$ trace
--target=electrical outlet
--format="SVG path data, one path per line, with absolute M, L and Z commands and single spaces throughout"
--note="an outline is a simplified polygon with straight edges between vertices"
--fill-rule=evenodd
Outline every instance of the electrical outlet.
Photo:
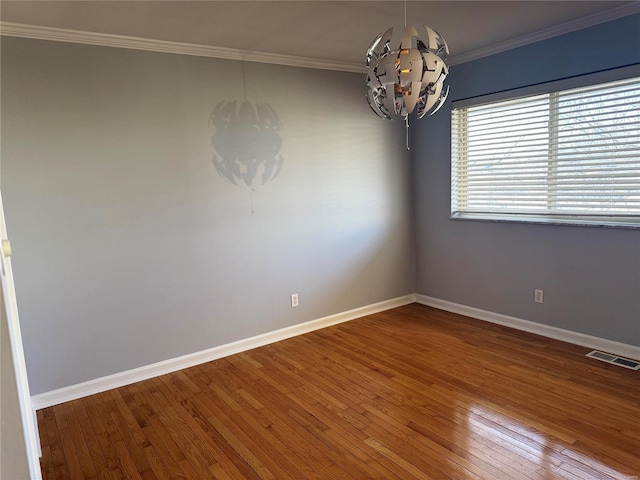
M 291 307 L 293 308 L 298 306 L 299 304 L 299 300 L 298 295 L 296 292 L 295 294 L 291 294 L 290 298 L 291 302 Z
M 539 289 L 535 289 L 534 292 L 534 300 L 536 303 L 540 303 L 542 304 L 544 300 L 543 295 L 543 290 Z

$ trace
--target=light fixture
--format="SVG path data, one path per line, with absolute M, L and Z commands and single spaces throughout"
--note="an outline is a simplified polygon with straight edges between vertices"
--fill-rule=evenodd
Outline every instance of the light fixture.
M 433 114 L 442 106 L 448 94 L 449 88 L 443 86 L 449 70 L 444 62 L 449 52 L 448 47 L 443 37 L 430 27 L 422 26 L 417 28 L 406 24 L 406 1 L 405 3 L 405 25 L 399 47 L 392 51 L 393 34 L 394 29 L 390 28 L 376 37 L 368 48 L 366 60 L 368 93 L 367 100 L 372 110 L 382 118 L 391 119 L 395 116 L 404 118 L 408 129 L 409 115 L 417 108 L 418 118 Z

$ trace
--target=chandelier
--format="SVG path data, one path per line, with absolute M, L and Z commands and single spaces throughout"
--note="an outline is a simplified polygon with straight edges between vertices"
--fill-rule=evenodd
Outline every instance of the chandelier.
M 417 107 L 417 117 L 421 118 L 436 112 L 446 100 L 450 88 L 443 86 L 449 70 L 444 62 L 449 52 L 448 47 L 443 37 L 430 27 L 424 26 L 415 27 L 406 24 L 406 2 L 405 5 L 405 25 L 399 47 L 392 50 L 393 27 L 375 37 L 368 49 L 366 58 L 368 91 L 367 100 L 374 113 L 383 118 L 392 119 L 394 116 L 404 118 L 408 130 L 409 116 Z

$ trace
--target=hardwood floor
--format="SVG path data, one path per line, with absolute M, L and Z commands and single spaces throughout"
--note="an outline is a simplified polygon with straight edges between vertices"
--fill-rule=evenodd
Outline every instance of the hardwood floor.
M 633 479 L 640 475 L 640 373 L 586 358 L 586 349 L 414 304 L 328 328 L 174 373 L 38 411 L 43 454 L 41 462 L 44 479 L 326 479 Z

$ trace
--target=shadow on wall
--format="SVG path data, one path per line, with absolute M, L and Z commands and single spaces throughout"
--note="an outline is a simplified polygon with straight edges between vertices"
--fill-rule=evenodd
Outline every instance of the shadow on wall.
M 245 63 L 241 61 L 241 73 L 244 100 L 240 103 L 235 100 L 223 100 L 217 103 L 210 116 L 210 124 L 215 129 L 211 139 L 211 145 L 215 151 L 212 160 L 218 174 L 232 184 L 249 187 L 251 194 L 251 214 L 255 213 L 253 205 L 253 195 L 255 188 L 264 185 L 277 177 L 283 167 L 284 159 L 280 152 L 282 145 L 280 134 L 282 124 L 276 110 L 268 103 L 247 101 L 247 79 L 245 71 Z
M 216 152 L 213 156 L 213 162 L 218 174 L 233 184 L 243 184 L 253 189 L 274 179 L 281 171 L 284 161 L 283 156 L 279 153 L 282 146 L 282 140 L 279 134 L 282 126 L 277 112 L 267 103 L 258 102 L 254 105 L 249 101 L 243 101 L 238 107 L 238 101 L 220 101 L 211 112 L 210 121 L 215 130 L 210 142 Z

